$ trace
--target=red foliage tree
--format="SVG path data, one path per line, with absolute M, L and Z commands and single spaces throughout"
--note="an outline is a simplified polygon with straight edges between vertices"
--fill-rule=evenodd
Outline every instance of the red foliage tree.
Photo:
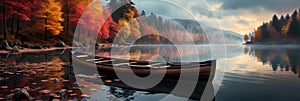
M 106 6 L 104 7 L 103 8 L 103 18 L 106 19 L 103 25 L 102 24 L 101 33 L 99 33 L 98 37 L 101 39 L 106 39 L 110 38 L 111 43 L 112 41 L 115 37 L 119 31 L 118 26 L 118 24 L 114 22 L 111 16 L 111 14 Z
M 3 11 L 0 16 L 2 16 L 3 24 L 3 31 L 5 41 L 7 38 L 7 27 L 6 22 L 8 19 L 12 19 L 11 22 L 12 20 L 11 30 L 11 34 L 13 34 L 14 28 L 14 24 L 15 16 L 18 20 L 17 26 L 19 26 L 19 20 L 28 21 L 30 21 L 29 15 L 31 10 L 30 8 L 31 6 L 29 5 L 33 2 L 30 0 L 2 0 L 4 1 L 0 2 L 0 6 L 2 6 L 2 11 Z M 17 29 L 17 34 L 18 32 L 18 27 Z

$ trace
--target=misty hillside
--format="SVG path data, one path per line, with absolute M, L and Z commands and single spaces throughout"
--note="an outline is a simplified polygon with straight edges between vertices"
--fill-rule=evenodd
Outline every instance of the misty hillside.
M 211 42 L 209 43 L 219 44 L 224 42 L 223 37 L 224 37 L 226 44 L 239 44 L 243 43 L 243 36 L 239 34 L 232 31 L 218 29 L 206 26 L 206 25 L 198 21 L 192 20 L 187 20 L 175 19 L 175 21 L 176 21 L 182 25 L 185 29 L 191 33 L 204 33 L 208 36 L 206 37 L 211 37 L 208 39 L 213 39 L 209 41 Z

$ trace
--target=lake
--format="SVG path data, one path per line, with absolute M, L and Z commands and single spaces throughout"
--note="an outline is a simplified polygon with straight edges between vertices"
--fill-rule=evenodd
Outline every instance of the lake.
M 244 46 L 238 45 L 216 46 L 204 45 L 202 46 L 137 46 L 129 48 L 127 47 L 116 47 L 113 49 L 100 49 L 95 51 L 95 55 L 103 57 L 111 57 L 125 59 L 144 61 L 163 62 L 176 62 L 180 61 L 189 62 L 213 60 L 217 60 L 215 80 L 213 83 L 216 95 L 215 101 L 271 101 L 294 100 L 300 100 L 298 92 L 300 81 L 299 75 L 300 69 L 300 46 Z M 104 85 L 92 80 L 102 79 L 105 83 L 117 82 L 121 81 L 117 78 L 112 79 L 96 73 L 86 74 L 82 74 L 74 73 L 70 56 L 70 50 L 59 50 L 50 52 L 15 54 L 1 54 L 0 73 L 0 99 L 7 99 L 11 97 L 16 90 L 25 87 L 29 88 L 32 99 L 44 100 L 49 99 L 50 94 L 54 94 L 56 99 L 88 99 L 119 100 L 130 100 L 143 101 L 148 100 L 150 101 L 159 100 L 169 95 L 164 92 L 154 92 L 118 87 L 110 85 Z M 184 100 L 185 97 L 174 95 L 169 96 L 174 100 Z M 78 49 L 78 51 L 89 52 L 87 49 Z M 197 100 L 192 98 L 189 100 Z M 203 85 L 201 83 L 196 85 Z
M 223 81 L 219 91 L 216 98 L 221 100 L 219 101 L 292 101 L 296 101 L 300 100 L 299 93 L 300 85 L 299 87 L 300 81 L 299 74 L 300 70 L 299 65 L 300 53 L 300 46 L 278 45 L 280 46 L 273 45 L 267 46 L 260 45 L 256 46 L 248 46 L 244 47 L 243 52 L 239 55 L 226 59 L 228 63 Z

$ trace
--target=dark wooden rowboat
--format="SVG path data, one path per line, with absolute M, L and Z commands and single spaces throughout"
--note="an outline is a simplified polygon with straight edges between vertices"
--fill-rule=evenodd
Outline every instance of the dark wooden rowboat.
M 174 77 L 185 76 L 198 76 L 195 74 L 199 74 L 199 79 L 207 79 L 212 69 L 210 68 L 215 68 L 215 62 L 213 59 L 212 61 L 198 62 L 181 63 L 175 62 L 171 63 L 171 62 L 166 63 L 158 62 L 138 61 L 134 60 L 129 60 L 110 58 L 104 57 L 100 57 L 78 53 L 74 53 L 72 57 L 73 57 L 73 62 L 76 62 L 76 64 L 80 64 L 83 68 L 95 67 L 96 66 L 100 74 L 101 73 L 105 73 L 114 74 L 116 70 L 119 71 L 126 73 L 132 72 L 139 76 L 148 76 L 150 73 L 156 75 L 154 74 L 159 74 L 164 73 L 163 70 L 166 70 L 165 75 L 166 77 L 170 77 L 170 78 Z M 199 73 L 196 72 L 198 71 Z
M 180 93 L 173 93 L 173 95 L 183 97 L 199 100 L 205 90 L 209 89 L 209 90 L 213 91 L 212 82 L 214 78 L 215 72 L 216 62 L 215 60 L 202 62 L 178 63 L 167 63 L 151 62 L 143 61 L 127 60 L 111 58 L 101 57 L 79 53 L 72 54 L 73 65 L 76 65 L 77 72 L 81 74 L 87 74 L 91 73 L 91 75 L 96 71 L 90 71 L 89 68 L 93 68 L 97 67 L 97 73 L 104 77 L 101 78 L 103 81 L 108 80 L 114 81 L 115 82 L 103 82 L 104 85 L 118 87 L 135 90 L 146 91 L 152 93 L 171 93 L 176 85 L 180 76 L 188 76 L 193 77 L 198 76 L 198 80 L 195 89 L 191 95 L 186 95 L 184 92 Z M 155 68 L 151 73 L 156 74 L 162 73 L 161 70 L 166 68 L 166 73 L 164 78 L 159 84 L 152 88 L 146 89 L 138 89 L 131 87 L 127 85 L 121 81 L 115 81 L 113 80 L 118 79 L 115 73 L 115 69 L 120 71 L 125 72 L 133 71 L 136 75 L 144 77 L 150 74 L 150 67 L 151 68 Z M 187 80 L 183 83 L 189 84 L 191 81 Z M 196 75 L 195 70 L 198 69 L 199 71 L 198 75 Z M 113 67 L 112 63 L 117 63 L 117 65 Z M 210 96 L 214 94 L 214 92 L 209 92 Z M 165 66 L 162 68 L 157 68 L 160 66 Z M 98 82 L 96 81 L 90 81 L 93 82 Z M 124 67 L 124 65 L 127 66 L 128 67 Z M 184 89 L 186 88 L 181 88 Z

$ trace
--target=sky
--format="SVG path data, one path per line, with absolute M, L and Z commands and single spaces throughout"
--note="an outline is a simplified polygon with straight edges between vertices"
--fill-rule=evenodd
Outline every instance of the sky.
M 137 10 L 144 10 L 147 12 L 152 12 L 159 15 L 168 16 L 169 18 L 184 19 L 192 19 L 200 21 L 204 23 L 209 26 L 222 29 L 229 30 L 236 32 L 240 34 L 247 34 L 254 31 L 254 29 L 261 25 L 264 22 L 269 22 L 272 18 L 275 13 L 280 17 L 282 15 L 286 15 L 287 13 L 291 13 L 295 10 L 300 8 L 300 0 L 133 0 L 136 4 Z

